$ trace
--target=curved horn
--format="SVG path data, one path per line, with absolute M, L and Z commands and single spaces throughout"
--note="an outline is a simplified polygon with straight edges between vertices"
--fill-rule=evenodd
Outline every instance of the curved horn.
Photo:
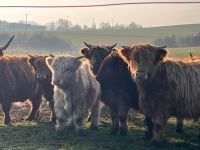
M 92 47 L 93 46 L 85 42 L 82 42 L 89 48 L 90 48 Z
M 164 46 L 158 47 L 158 49 L 163 49 L 167 47 L 166 45 Z
M 193 56 L 191 52 L 190 51 L 190 56 L 193 60 Z
M 55 58 L 55 56 L 51 54 L 49 54 L 50 57 Z
M 5 50 L 10 44 L 14 37 L 13 35 L 8 42 L 7 43 L 7 44 L 1 47 L 0 46 L 0 50 Z
M 120 46 L 123 48 L 129 48 L 129 46 Z
M 75 58 L 78 60 L 84 58 L 84 56 L 80 56 Z
M 107 46 L 111 49 L 113 49 L 117 44 L 116 42 L 114 45 L 110 46 Z

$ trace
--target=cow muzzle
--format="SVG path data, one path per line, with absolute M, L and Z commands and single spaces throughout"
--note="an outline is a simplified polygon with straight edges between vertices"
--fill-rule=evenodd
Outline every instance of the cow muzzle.
M 149 78 L 149 77 L 148 73 L 147 73 L 143 71 L 137 71 L 135 77 L 136 80 L 148 80 Z
M 53 85 L 59 86 L 57 87 L 62 87 L 64 82 L 62 81 L 64 80 L 53 80 L 52 84 L 53 82 Z
M 43 80 L 47 79 L 47 76 L 45 75 L 38 74 L 37 77 L 38 80 Z

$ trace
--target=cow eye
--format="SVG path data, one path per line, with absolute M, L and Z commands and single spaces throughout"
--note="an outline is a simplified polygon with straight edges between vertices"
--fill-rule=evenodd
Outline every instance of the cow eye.
M 137 53 L 136 54 L 135 53 L 133 57 L 136 62 L 139 62 L 140 61 L 139 56 Z

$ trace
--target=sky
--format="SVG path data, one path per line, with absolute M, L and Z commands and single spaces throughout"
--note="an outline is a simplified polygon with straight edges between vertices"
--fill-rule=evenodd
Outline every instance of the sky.
M 200 23 L 200 4 L 191 4 L 183 5 L 185 4 L 175 5 L 168 4 L 166 5 L 132 5 L 104 7 L 86 8 L 56 8 L 50 9 L 26 8 L 0 8 L 0 20 L 5 20 L 11 22 L 17 22 L 20 20 L 25 20 L 25 14 L 28 14 L 28 21 L 32 21 L 36 22 L 40 24 L 45 24 L 49 22 L 55 21 L 59 18 L 69 19 L 74 24 L 84 24 L 91 25 L 94 17 L 95 23 L 106 22 L 114 23 L 127 24 L 133 22 L 140 24 L 145 27 L 162 26 L 181 24 L 191 24 Z M 131 2 L 158 1 L 175 1 L 173 0 L 0 0 L 0 6 L 7 5 L 74 5 L 97 4 L 108 3 Z M 186 0 L 175 0 L 178 1 L 188 1 Z M 193 0 L 196 1 L 200 1 L 200 0 Z

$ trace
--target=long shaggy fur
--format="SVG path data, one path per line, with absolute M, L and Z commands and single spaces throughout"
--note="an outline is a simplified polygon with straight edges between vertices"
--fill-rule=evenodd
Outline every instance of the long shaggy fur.
M 100 94 L 100 86 L 93 75 L 90 71 L 88 66 L 84 63 L 74 57 L 70 56 L 62 56 L 54 59 L 51 65 L 52 73 L 53 71 L 53 76 L 52 80 L 55 86 L 55 92 L 54 96 L 55 106 L 54 104 L 57 120 L 56 130 L 61 131 L 66 126 L 74 126 L 77 132 L 79 133 L 83 126 L 83 120 L 86 114 L 90 111 L 92 116 L 91 127 L 97 128 L 99 124 L 100 106 L 99 96 Z
M 9 123 L 10 122 L 10 118 L 9 114 L 10 106 L 12 102 L 22 102 L 28 99 L 32 102 L 33 106 L 33 108 L 28 120 L 32 120 L 34 117 L 38 109 L 39 105 L 41 101 L 41 90 L 37 81 L 36 78 L 35 74 L 32 67 L 27 62 L 23 56 L 23 58 L 19 57 L 4 56 L 0 57 L 0 78 L 1 76 L 0 85 L 0 102 L 2 105 L 3 110 L 5 114 L 5 123 Z
M 122 49 L 121 53 L 129 63 L 133 76 L 135 80 L 140 93 L 139 100 L 139 105 L 145 115 L 150 115 L 154 124 L 154 134 L 152 140 L 156 141 L 160 139 L 162 131 L 167 123 L 167 119 L 171 116 L 175 116 L 178 118 L 191 118 L 197 120 L 200 116 L 200 77 L 200 61 L 197 60 L 193 61 L 185 59 L 182 60 L 178 59 L 172 59 L 166 58 L 167 52 L 165 49 L 161 49 L 150 45 L 138 45 L 140 46 L 135 46 L 128 50 Z

